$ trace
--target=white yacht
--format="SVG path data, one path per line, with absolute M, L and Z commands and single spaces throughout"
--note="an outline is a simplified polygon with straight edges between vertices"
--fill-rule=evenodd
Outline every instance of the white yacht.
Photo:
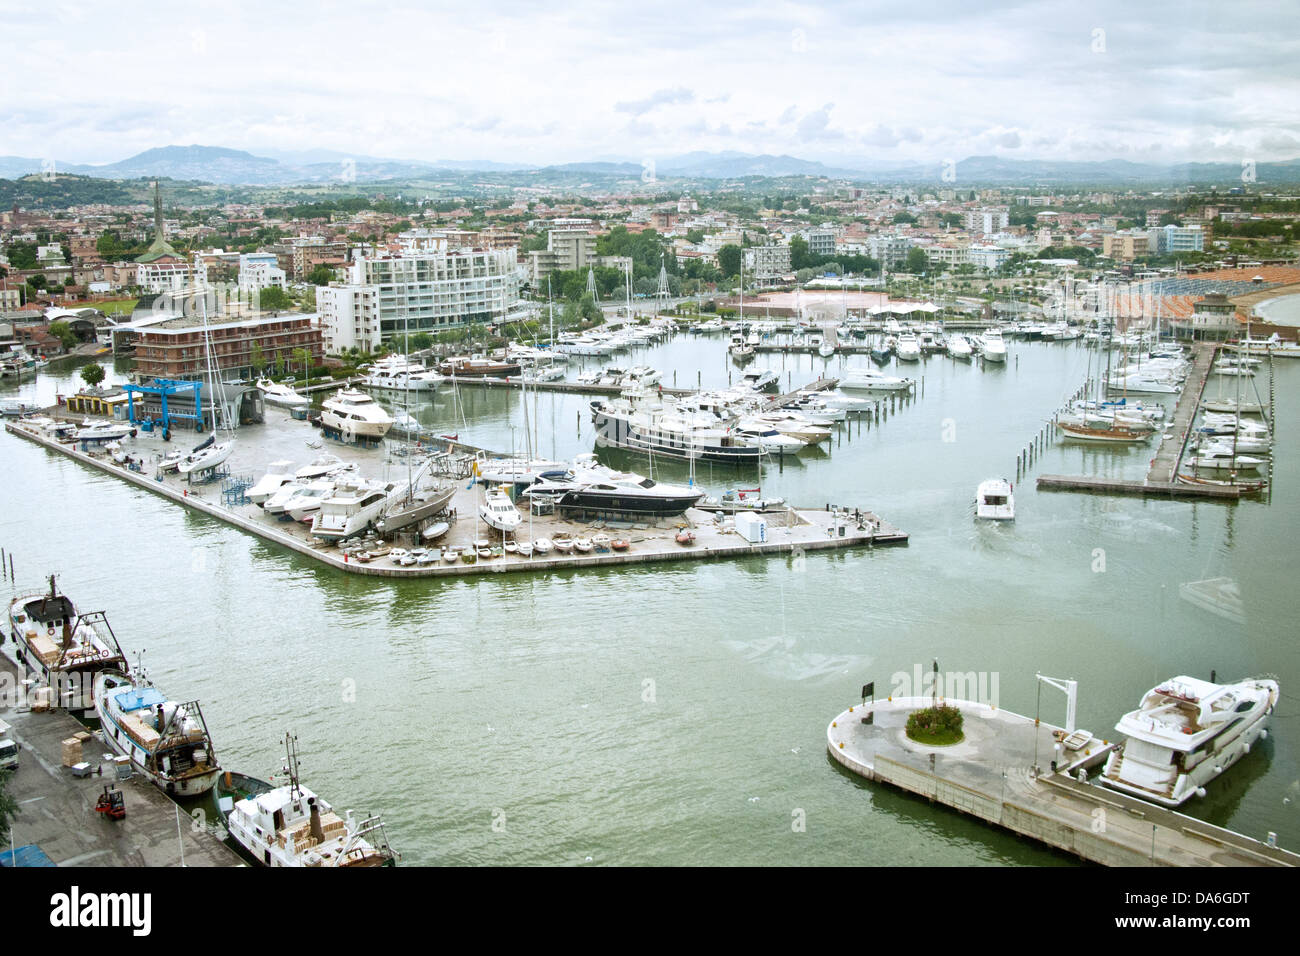
M 986 479 L 978 485 L 976 501 L 976 518 L 982 520 L 1008 521 L 1015 519 L 1013 485 L 1004 478 Z
M 479 517 L 491 527 L 503 532 L 513 532 L 519 527 L 523 519 L 521 514 L 505 491 L 496 490 L 488 492 L 484 503 L 479 510 Z
M 1006 347 L 1000 328 L 991 328 L 986 330 L 979 340 L 979 351 L 985 361 L 997 363 L 1005 363 L 1007 355 Z
M 335 490 L 335 482 L 327 479 L 319 479 L 299 485 L 281 507 L 281 513 L 287 514 L 293 521 L 310 522 L 323 503 Z
M 309 398 L 295 391 L 292 387 L 263 378 L 256 381 L 256 386 L 262 392 L 265 402 L 269 404 L 291 409 L 308 407 L 312 403 Z
M 91 423 L 88 419 L 82 428 L 75 433 L 75 441 L 82 442 L 116 441 L 129 436 L 134 429 L 130 424 L 113 422 L 107 422 Z
M 954 334 L 948 340 L 948 354 L 952 357 L 961 360 L 968 360 L 973 357 L 974 351 L 969 341 L 963 336 L 959 334 Z
M 362 533 L 382 516 L 390 500 L 406 494 L 407 486 L 364 480 L 341 482 L 322 502 L 312 518 L 311 532 L 314 536 L 329 541 L 342 541 Z
M 285 484 L 293 480 L 295 475 L 285 470 L 289 465 L 289 461 L 279 461 L 271 464 L 267 473 L 245 493 L 251 502 L 258 505 L 264 505 L 269 498 Z
M 1204 796 L 1205 786 L 1248 752 L 1255 741 L 1266 735 L 1265 722 L 1279 698 L 1279 686 L 1275 680 L 1251 679 L 1224 685 L 1180 675 L 1159 685 L 1144 696 L 1138 709 L 1123 716 L 1115 728 L 1127 738 L 1121 748 L 1109 756 L 1102 779 L 1105 785 L 1166 806 L 1177 807 L 1194 795 Z
M 133 769 L 173 797 L 198 797 L 211 791 L 221 770 L 213 749 L 207 727 L 197 701 L 181 702 L 169 700 L 155 688 L 140 668 L 133 677 L 119 671 L 107 670 L 98 674 L 95 681 L 96 711 L 101 723 L 101 736 L 112 750 L 129 759 Z
M 742 382 L 754 390 L 772 390 L 777 387 L 779 380 L 778 373 L 769 369 L 752 369 L 743 373 Z
M 770 455 L 785 455 L 794 454 L 808 446 L 809 441 L 790 435 L 784 434 L 769 423 L 750 420 L 741 420 L 736 428 L 736 433 L 743 438 L 759 445 Z
M 372 397 L 356 389 L 344 388 L 323 403 L 322 425 L 326 430 L 335 433 L 342 441 L 351 442 L 359 440 L 376 441 L 388 432 L 394 420 L 388 412 L 376 403 Z
M 387 391 L 402 392 L 422 392 L 431 391 L 447 379 L 444 375 L 426 368 L 418 362 L 411 362 L 401 356 L 382 360 L 372 366 L 362 382 L 365 387 Z
M 233 438 L 217 443 L 215 431 L 209 438 L 193 449 L 191 453 L 177 462 L 177 469 L 182 475 L 197 474 L 216 468 L 228 459 L 234 448 Z
M 909 391 L 913 386 L 913 379 L 891 376 L 870 368 L 847 369 L 839 383 L 840 389 L 876 391 Z

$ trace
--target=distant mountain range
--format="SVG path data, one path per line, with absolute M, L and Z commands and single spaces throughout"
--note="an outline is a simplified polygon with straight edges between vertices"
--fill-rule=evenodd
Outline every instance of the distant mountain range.
M 278 151 L 271 157 L 228 148 L 194 145 L 155 148 L 107 166 L 55 162 L 55 172 L 107 179 L 165 178 L 228 185 L 291 185 L 424 179 L 480 173 L 504 185 L 531 182 L 563 182 L 585 176 L 617 180 L 642 178 L 650 169 L 638 162 L 602 161 L 540 166 L 485 161 L 419 161 L 379 158 L 327 150 Z M 966 158 L 947 170 L 937 164 L 850 162 L 838 167 L 786 155 L 694 152 L 675 157 L 655 158 L 654 177 L 690 180 L 810 177 L 892 184 L 952 182 L 955 187 L 980 184 L 1031 185 L 1087 185 L 1130 187 L 1176 184 L 1241 184 L 1243 171 L 1240 164 L 1218 163 L 1145 164 L 1120 160 L 1073 162 L 978 156 Z M 1256 164 L 1253 177 L 1260 183 L 1300 183 L 1300 159 Z M 0 156 L 0 178 L 12 179 L 43 172 L 44 161 L 27 157 Z

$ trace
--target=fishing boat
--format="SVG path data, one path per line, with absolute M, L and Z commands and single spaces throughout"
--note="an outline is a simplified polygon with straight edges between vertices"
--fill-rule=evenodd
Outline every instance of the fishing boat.
M 328 803 L 300 783 L 296 738 L 286 735 L 286 747 L 288 784 L 279 788 L 263 784 L 243 793 L 225 791 L 220 794 L 228 807 L 224 823 L 230 836 L 257 862 L 270 867 L 370 867 L 395 866 L 398 857 L 389 844 L 381 818 L 377 815 L 358 820 L 350 810 L 341 819 Z
M 79 613 L 68 596 L 58 593 L 55 576 L 50 574 L 48 592 L 19 595 L 9 604 L 9 640 L 0 642 L 5 654 L 16 663 L 25 678 L 31 678 L 50 690 L 51 706 L 64 709 L 82 720 L 95 717 L 94 677 L 104 670 L 128 670 L 127 662 L 104 612 Z
M 1219 684 L 1181 675 L 1163 683 L 1145 694 L 1138 709 L 1123 716 L 1115 728 L 1127 738 L 1121 748 L 1110 754 L 1101 781 L 1107 786 L 1168 807 L 1178 807 L 1194 795 L 1205 796 L 1206 786 L 1249 752 L 1253 744 L 1267 734 L 1265 723 L 1280 697 L 1278 682 L 1268 679 L 1250 679 L 1230 684 Z
M 152 685 L 142 667 L 137 667 L 133 676 L 115 670 L 99 672 L 95 681 L 96 710 L 101 723 L 102 737 L 113 751 L 128 758 L 133 769 L 147 778 L 165 792 L 173 797 L 197 797 L 211 791 L 221 770 L 198 701 L 180 702 L 169 700 Z
M 986 479 L 980 483 L 977 489 L 975 518 L 979 520 L 1010 521 L 1015 519 L 1013 486 L 1006 478 Z

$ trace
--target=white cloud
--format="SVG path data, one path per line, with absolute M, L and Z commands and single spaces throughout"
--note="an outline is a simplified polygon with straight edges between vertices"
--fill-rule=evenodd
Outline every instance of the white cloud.
M 6 95 L 0 103 L 0 153 L 106 164 L 155 146 L 193 142 L 258 150 L 320 148 L 391 157 L 567 162 L 599 155 L 671 155 L 699 149 L 795 154 L 828 162 L 870 154 L 929 162 L 989 151 L 1067 160 L 1153 154 L 1165 159 L 1284 159 L 1300 154 L 1293 131 L 1300 129 L 1300 5 L 1159 0 L 1138 6 L 1110 0 L 1082 8 L 1066 0 L 971 5 L 952 0 L 862 10 L 860 4 L 777 0 L 732 9 L 671 0 L 630 7 L 607 0 L 577 0 L 559 11 L 511 0 L 479 7 L 401 7 L 388 2 L 322 3 L 307 14 L 249 0 L 227 0 L 220 17 L 129 2 L 112 9 L 63 0 L 40 13 L 0 0 L 6 40 Z M 1105 31 L 1104 51 L 1094 49 L 1097 29 Z

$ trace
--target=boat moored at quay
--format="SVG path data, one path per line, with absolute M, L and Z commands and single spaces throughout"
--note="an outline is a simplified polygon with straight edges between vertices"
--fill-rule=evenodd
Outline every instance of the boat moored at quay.
M 1123 747 L 1109 756 L 1102 779 L 1105 785 L 1169 807 L 1178 807 L 1194 795 L 1204 796 L 1206 786 L 1249 752 L 1254 743 L 1266 735 L 1265 721 L 1275 707 L 1279 696 L 1279 684 L 1272 679 L 1248 679 L 1228 685 L 1180 675 L 1162 683 L 1145 694 L 1138 709 L 1125 715 L 1115 728 L 1126 737 Z
M 9 608 L 9 638 L 3 642 L 5 652 L 27 676 L 49 690 L 51 707 L 59 707 L 84 720 L 96 718 L 94 678 L 100 672 L 109 669 L 127 670 L 127 661 L 103 611 L 81 614 L 67 596 L 58 592 L 55 576 L 50 575 L 48 592 L 22 595 L 12 601 Z
M 645 396 L 624 396 L 616 399 L 592 401 L 591 405 L 597 445 L 679 458 L 738 464 L 759 462 L 765 454 L 762 446 L 742 437 L 732 423 L 689 414 Z
M 140 667 L 133 676 L 117 671 L 102 671 L 96 678 L 96 706 L 103 738 L 113 751 L 128 758 L 134 770 L 142 774 L 169 795 L 176 797 L 198 797 L 211 791 L 221 770 L 214 753 L 207 727 L 197 701 L 181 702 L 169 700 L 153 686 Z

